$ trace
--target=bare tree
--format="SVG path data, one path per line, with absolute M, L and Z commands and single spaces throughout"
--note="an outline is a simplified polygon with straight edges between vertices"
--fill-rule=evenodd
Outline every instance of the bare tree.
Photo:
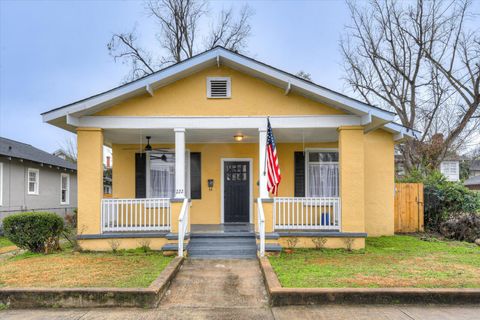
M 341 48 L 344 58 L 347 83 L 365 102 L 396 111 L 399 120 L 404 126 L 418 129 L 423 132 L 417 141 L 407 141 L 401 148 L 407 171 L 418 165 L 436 167 L 447 152 L 457 150 L 479 127 L 478 117 L 479 113 L 480 49 L 478 30 L 472 31 L 467 30 L 466 23 L 470 16 L 470 1 L 426 1 L 418 0 L 414 3 L 380 0 L 372 0 L 364 7 L 352 1 L 348 3 L 351 13 L 352 23 L 348 28 L 348 33 L 341 43 Z
M 65 156 L 66 160 L 76 163 L 78 158 L 77 147 L 76 139 L 72 138 L 65 138 L 65 139 L 60 145 L 60 149 L 63 153 Z
M 232 8 L 221 10 L 216 21 L 210 20 L 210 30 L 202 38 L 201 26 L 208 23 L 209 15 L 208 3 L 204 0 L 149 0 L 144 3 L 149 17 L 153 18 L 160 28 L 156 35 L 161 49 L 154 54 L 143 48 L 137 43 L 139 36 L 135 29 L 127 33 L 115 33 L 107 45 L 110 55 L 117 61 L 128 64 L 131 68 L 125 81 L 130 81 L 152 73 L 165 66 L 182 61 L 193 56 L 198 52 L 218 46 L 222 46 L 233 51 L 243 51 L 247 44 L 247 40 L 251 33 L 250 19 L 252 15 L 251 9 L 247 5 L 243 6 L 237 16 Z
M 301 70 L 295 74 L 296 76 L 306 80 L 308 81 L 312 81 L 311 74 L 306 72 L 302 70 Z

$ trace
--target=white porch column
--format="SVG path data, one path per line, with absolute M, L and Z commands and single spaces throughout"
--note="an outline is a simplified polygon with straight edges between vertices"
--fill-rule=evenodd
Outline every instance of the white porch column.
M 269 198 L 269 194 L 267 188 L 267 183 L 268 179 L 266 174 L 264 174 L 266 171 L 266 157 L 265 159 L 266 154 L 267 130 L 266 128 L 259 128 L 259 198 Z
M 185 198 L 185 128 L 174 128 L 175 136 L 175 198 Z

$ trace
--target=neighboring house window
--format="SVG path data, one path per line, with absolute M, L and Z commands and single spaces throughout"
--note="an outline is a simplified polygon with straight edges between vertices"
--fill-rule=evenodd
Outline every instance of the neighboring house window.
M 338 151 L 330 150 L 307 150 L 306 155 L 306 195 L 309 197 L 339 197 L 339 186 Z
M 69 204 L 69 200 L 70 182 L 70 178 L 69 174 L 63 173 L 61 175 L 61 204 Z
M 27 172 L 28 176 L 28 194 L 37 195 L 39 194 L 39 170 L 37 169 L 32 168 L 28 168 Z
M 458 181 L 459 179 L 459 162 L 457 161 L 443 161 L 440 166 L 440 170 L 443 175 L 450 181 Z
M 3 163 L 0 163 L 0 206 L 4 205 L 3 204 Z
M 231 79 L 228 77 L 207 77 L 207 97 L 210 98 L 230 98 L 231 96 Z
M 152 198 L 175 198 L 175 154 L 173 153 L 150 152 L 147 161 L 147 197 Z M 186 191 L 186 196 L 190 198 L 189 173 L 189 153 L 187 150 L 185 158 L 186 163 L 185 168 L 185 177 L 186 181 L 185 185 Z

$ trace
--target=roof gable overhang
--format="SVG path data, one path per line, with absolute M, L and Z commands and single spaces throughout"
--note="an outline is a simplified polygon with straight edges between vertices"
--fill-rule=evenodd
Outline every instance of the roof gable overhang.
M 344 111 L 348 114 L 360 116 L 362 124 L 366 126 L 366 131 L 370 131 L 381 127 L 393 133 L 414 137 L 414 132 L 399 125 L 385 126 L 392 123 L 396 114 L 367 104 L 300 78 L 250 58 L 221 47 L 217 47 L 137 80 L 71 104 L 42 113 L 43 121 L 70 131 L 75 131 L 74 119 L 91 115 L 125 100 L 139 95 L 148 94 L 152 95 L 155 90 L 209 67 L 223 65 L 260 79 L 278 87 L 285 89 L 285 93 L 294 92 L 305 97 Z

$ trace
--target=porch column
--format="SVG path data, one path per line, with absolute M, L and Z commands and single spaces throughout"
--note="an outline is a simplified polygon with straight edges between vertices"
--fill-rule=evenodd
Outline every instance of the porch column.
M 100 234 L 101 214 L 100 208 L 103 195 L 103 130 L 99 128 L 77 128 L 78 162 L 77 160 L 78 180 L 77 184 L 78 196 L 78 229 L 82 230 L 83 234 Z
M 175 198 L 181 199 L 185 198 L 185 128 L 174 128 L 175 136 Z
M 341 231 L 346 232 L 365 232 L 364 204 L 365 200 L 365 177 L 364 154 L 364 128 L 360 126 L 347 126 L 338 128 L 339 134 L 340 196 L 341 198 Z
M 267 188 L 267 183 L 268 179 L 266 174 L 264 174 L 266 171 L 266 161 L 265 154 L 267 138 L 267 128 L 259 128 L 259 185 L 259 197 L 263 199 L 264 198 L 269 198 L 269 194 Z

